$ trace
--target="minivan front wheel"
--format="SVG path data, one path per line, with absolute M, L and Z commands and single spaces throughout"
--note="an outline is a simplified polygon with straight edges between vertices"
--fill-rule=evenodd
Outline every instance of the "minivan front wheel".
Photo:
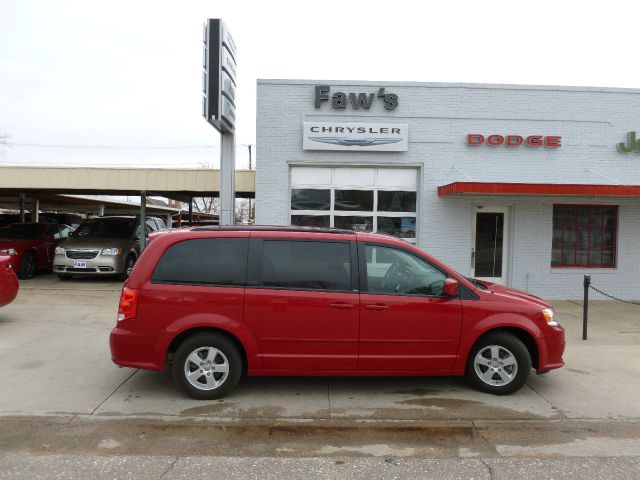
M 510 394 L 520 389 L 526 381 L 531 369 L 531 357 L 527 348 L 520 339 L 507 332 L 495 332 L 480 338 L 476 343 L 470 353 L 467 365 L 466 375 L 472 385 L 478 390 L 499 395 Z
M 236 346 L 224 336 L 212 333 L 201 333 L 188 338 L 179 347 L 174 358 L 173 369 L 173 375 L 176 382 L 191 398 L 209 400 L 219 398 L 233 389 L 239 382 L 242 372 L 242 359 Z

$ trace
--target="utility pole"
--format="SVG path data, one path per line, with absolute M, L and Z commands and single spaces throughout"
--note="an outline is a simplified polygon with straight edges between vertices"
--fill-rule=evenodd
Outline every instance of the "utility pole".
M 249 207 L 248 218 L 249 224 L 253 224 L 252 211 L 252 200 L 253 199 L 249 198 Z M 252 168 L 252 144 L 248 144 L 249 158 L 249 169 L 251 172 Z

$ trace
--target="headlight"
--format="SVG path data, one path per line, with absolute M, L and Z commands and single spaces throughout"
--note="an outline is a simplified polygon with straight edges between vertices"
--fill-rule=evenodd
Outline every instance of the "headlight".
M 558 322 L 556 320 L 555 316 L 555 312 L 553 309 L 549 308 L 550 309 L 546 309 L 542 310 L 542 313 L 549 326 L 553 327 L 557 327 L 558 326 Z
M 0 255 L 8 255 L 12 256 L 17 255 L 17 251 L 16 250 L 12 248 L 7 248 L 9 249 L 0 249 Z
M 67 252 L 66 251 L 64 248 L 60 247 L 56 247 L 55 250 L 55 254 L 58 255 L 63 255 Z
M 117 248 L 107 248 L 102 250 L 102 255 L 109 256 L 116 256 L 120 254 L 121 253 L 121 249 Z

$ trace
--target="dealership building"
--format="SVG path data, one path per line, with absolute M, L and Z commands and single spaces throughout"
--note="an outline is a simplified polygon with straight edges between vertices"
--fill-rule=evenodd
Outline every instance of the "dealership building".
M 415 244 L 465 275 L 493 280 L 553 299 L 581 299 L 584 275 L 591 275 L 594 286 L 624 299 L 640 299 L 640 134 L 634 132 L 639 128 L 640 90 L 511 85 L 281 80 L 258 80 L 257 91 L 256 224 L 329 226 L 390 233 Z

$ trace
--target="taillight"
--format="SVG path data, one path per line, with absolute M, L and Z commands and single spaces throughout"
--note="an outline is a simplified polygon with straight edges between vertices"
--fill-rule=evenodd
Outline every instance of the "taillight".
M 117 320 L 122 321 L 126 319 L 135 318 L 137 313 L 137 306 L 139 298 L 140 292 L 139 290 L 126 287 L 123 288 L 119 303 Z

